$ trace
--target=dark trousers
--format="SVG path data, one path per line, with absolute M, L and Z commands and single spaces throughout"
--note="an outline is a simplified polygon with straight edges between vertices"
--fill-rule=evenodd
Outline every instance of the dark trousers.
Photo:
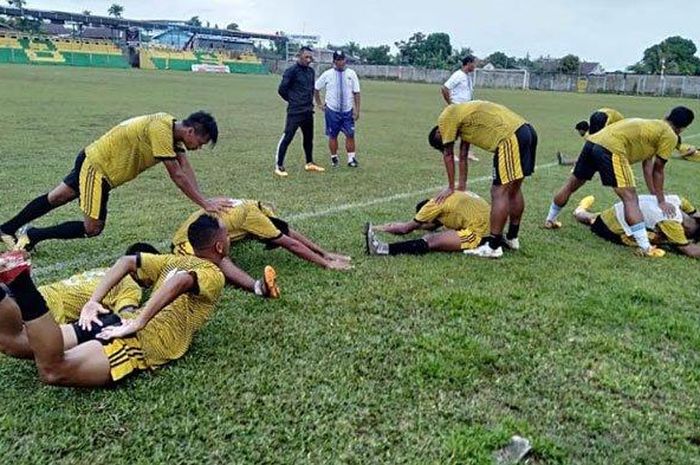
M 284 133 L 281 138 L 278 145 L 276 157 L 276 162 L 277 166 L 284 166 L 284 161 L 289 144 L 291 143 L 297 130 L 301 128 L 303 139 L 303 146 L 307 163 L 313 162 L 313 147 L 314 123 L 313 112 L 307 112 L 305 113 L 287 115 Z

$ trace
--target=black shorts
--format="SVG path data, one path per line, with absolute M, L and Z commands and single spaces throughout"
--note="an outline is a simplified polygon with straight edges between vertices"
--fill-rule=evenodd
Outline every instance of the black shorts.
M 286 118 L 284 133 L 295 133 L 298 128 L 305 126 L 311 125 L 311 128 L 313 128 L 314 118 L 313 112 L 303 112 L 305 113 L 292 114 L 288 114 Z
M 608 119 L 608 115 L 605 113 L 599 111 L 595 111 L 590 117 L 589 122 L 589 135 L 593 135 L 601 130 L 606 126 Z
M 615 187 L 635 187 L 634 175 L 626 158 L 619 155 L 615 155 L 603 147 L 594 143 L 587 141 L 584 145 L 573 171 L 573 175 L 578 179 L 587 181 L 591 180 L 597 171 L 600 175 L 601 181 L 604 186 Z
M 86 155 L 83 149 L 77 156 L 72 171 L 64 178 L 63 182 L 73 190 L 79 194 L 80 203 L 80 207 L 84 214 L 93 219 L 105 221 L 107 216 L 107 205 L 111 188 L 109 184 L 102 174 L 97 171 L 91 164 L 85 164 Z
M 620 235 L 616 234 L 610 230 L 599 214 L 591 226 L 591 231 L 598 236 L 608 241 L 616 244 L 623 245 Z
M 536 131 L 528 122 L 517 129 L 513 136 L 501 142 L 496 149 L 493 161 L 493 185 L 503 185 L 532 175 L 535 167 L 538 138 Z

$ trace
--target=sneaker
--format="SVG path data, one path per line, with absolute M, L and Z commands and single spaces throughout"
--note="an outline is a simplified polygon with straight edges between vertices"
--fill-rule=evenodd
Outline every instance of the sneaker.
M 553 229 L 558 229 L 562 227 L 562 223 L 556 220 L 552 221 L 548 220 L 546 220 L 543 227 L 546 229 L 555 230 Z
M 511 250 L 519 250 L 520 248 L 519 240 L 516 236 L 516 238 L 510 239 L 504 238 L 504 243 L 507 248 Z
M 576 210 L 589 211 L 594 204 L 595 200 L 595 197 L 591 195 L 584 197 L 579 203 L 576 209 Z
M 305 164 L 305 170 L 308 172 L 325 172 L 325 168 L 322 167 L 312 162 Z
M 484 244 L 474 249 L 468 249 L 463 251 L 464 255 L 469 255 L 476 256 L 484 258 L 498 258 L 502 257 L 503 253 L 502 247 L 498 247 L 497 249 L 492 249 L 488 244 Z
M 268 294 L 268 298 L 276 299 L 280 297 L 280 290 L 276 282 L 277 274 L 275 270 L 272 266 L 267 265 L 264 269 L 263 278 Z
M 27 225 L 20 229 L 17 233 L 17 240 L 15 245 L 13 249 L 15 251 L 25 251 L 29 252 L 33 250 L 35 246 L 31 241 L 28 235 L 28 231 L 32 228 Z
M 559 165 L 564 165 L 563 155 L 562 154 L 559 150 L 558 152 L 557 150 L 556 157 Z
M 9 250 L 13 250 L 16 244 L 16 239 L 15 235 L 3 233 L 0 229 L 0 241 L 2 241 L 5 245 L 8 251 Z
M 639 247 L 636 251 L 637 254 L 644 257 L 655 258 L 660 258 L 665 256 L 666 252 L 663 250 L 652 245 L 648 250 L 643 250 Z
M 366 253 L 369 255 L 388 255 L 389 250 L 388 244 L 385 243 L 377 239 L 373 230 L 371 223 L 365 223 L 365 237 Z
M 359 166 L 358 161 L 354 158 L 349 161 L 348 162 L 347 164 L 349 167 L 356 168 Z
M 473 161 L 478 162 L 479 160 L 478 156 L 477 158 L 471 151 L 469 153 L 468 151 L 467 157 L 468 161 Z
M 0 283 L 9 284 L 17 278 L 22 273 L 31 269 L 31 263 L 27 253 L 20 251 L 11 251 L 0 255 Z
M 336 156 L 331 156 L 331 165 L 333 168 L 337 168 L 340 166 L 339 163 L 339 158 Z
M 277 166 L 274 171 L 274 174 L 280 177 L 287 177 L 288 175 L 284 167 L 278 166 Z

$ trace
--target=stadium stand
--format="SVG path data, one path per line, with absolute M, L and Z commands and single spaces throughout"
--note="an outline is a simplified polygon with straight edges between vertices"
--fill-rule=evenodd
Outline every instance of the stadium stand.
M 49 65 L 67 65 L 93 67 L 128 68 L 129 66 L 120 49 L 110 41 L 100 40 L 80 40 L 72 39 L 22 36 L 17 33 L 2 32 L 0 36 L 0 63 L 23 63 Z

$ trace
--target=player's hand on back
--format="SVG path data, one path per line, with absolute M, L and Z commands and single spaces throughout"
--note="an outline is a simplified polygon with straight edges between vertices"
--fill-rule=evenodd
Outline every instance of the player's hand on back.
M 448 187 L 437 193 L 439 194 L 435 197 L 435 201 L 438 205 L 442 203 L 454 192 L 454 188 L 450 187 Z
M 109 310 L 104 308 L 100 303 L 92 301 L 88 301 L 84 306 L 80 313 L 79 322 L 80 327 L 84 330 L 90 331 L 92 329 L 92 325 L 95 324 L 101 327 L 103 323 L 99 320 L 98 315 L 101 314 L 109 313 Z
M 209 213 L 220 213 L 225 211 L 235 206 L 235 202 L 233 199 L 225 197 L 217 197 L 215 198 L 210 198 L 205 201 L 204 209 Z
M 664 201 L 664 202 L 659 203 L 659 207 L 662 211 L 666 217 L 670 218 L 674 216 L 676 212 L 675 206 L 668 202 Z

